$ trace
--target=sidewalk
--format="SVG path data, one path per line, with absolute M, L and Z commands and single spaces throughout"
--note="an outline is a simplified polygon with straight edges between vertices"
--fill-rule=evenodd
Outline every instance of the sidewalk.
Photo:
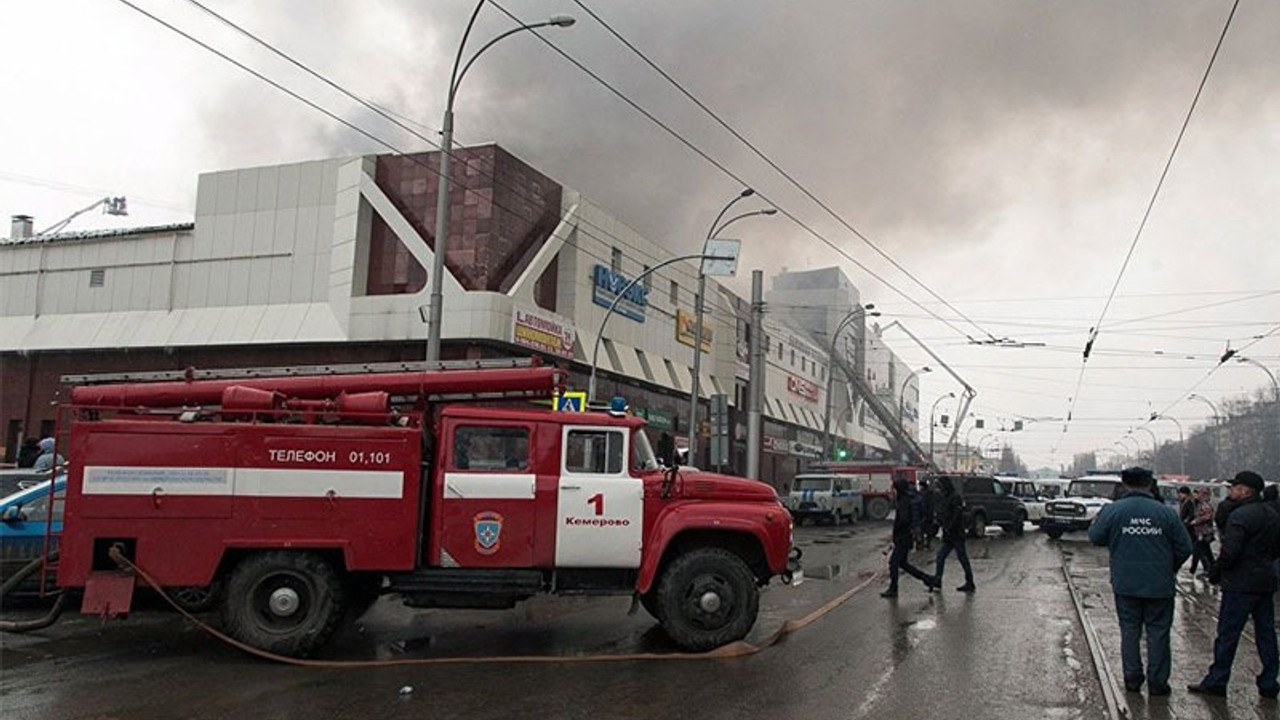
M 1251 629 L 1247 628 L 1241 639 L 1234 665 L 1227 698 L 1209 698 L 1188 694 L 1186 686 L 1200 681 L 1211 663 L 1219 597 L 1217 588 L 1204 580 L 1193 578 L 1185 566 L 1178 574 L 1178 594 L 1171 637 L 1172 671 L 1170 682 L 1174 694 L 1167 698 L 1150 698 L 1144 693 L 1126 693 L 1120 676 L 1120 636 L 1109 579 L 1107 550 L 1073 542 L 1063 542 L 1063 548 L 1074 583 L 1085 605 L 1087 615 L 1101 643 L 1123 703 L 1127 703 L 1130 718 L 1186 718 L 1280 718 L 1280 702 L 1259 699 L 1254 681 L 1260 667 Z

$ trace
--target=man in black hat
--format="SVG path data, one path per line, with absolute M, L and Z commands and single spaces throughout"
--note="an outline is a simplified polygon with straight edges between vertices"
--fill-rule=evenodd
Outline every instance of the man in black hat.
M 1220 554 L 1210 579 L 1221 584 L 1221 597 L 1213 663 L 1201 682 L 1187 687 L 1192 693 L 1219 696 L 1226 696 L 1231 670 L 1241 633 L 1247 620 L 1252 617 L 1255 640 L 1262 669 L 1255 682 L 1261 697 L 1275 700 L 1280 693 L 1280 654 L 1277 647 L 1274 600 L 1277 579 L 1271 563 L 1280 538 L 1280 517 L 1270 504 L 1262 501 L 1264 479 L 1253 471 L 1240 471 L 1231 482 L 1229 498 L 1239 503 L 1229 514 L 1222 537 Z
M 1127 493 L 1117 501 L 1103 507 L 1088 530 L 1089 539 L 1095 545 L 1109 547 L 1111 581 L 1121 636 L 1121 655 L 1124 681 L 1127 691 L 1138 692 L 1148 680 L 1148 693 L 1153 696 L 1170 695 L 1169 679 L 1171 671 L 1170 636 L 1175 604 L 1175 579 L 1178 569 L 1192 552 L 1192 542 L 1178 515 L 1161 501 L 1156 493 L 1152 471 L 1139 467 L 1122 470 L 1121 479 Z M 1146 631 L 1147 667 L 1144 677 L 1140 640 Z

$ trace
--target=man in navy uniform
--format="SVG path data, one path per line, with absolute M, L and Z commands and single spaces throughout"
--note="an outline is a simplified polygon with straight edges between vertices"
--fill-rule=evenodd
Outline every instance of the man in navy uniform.
M 1261 697 L 1275 700 L 1280 693 L 1277 675 L 1280 670 L 1275 623 L 1274 593 L 1278 584 L 1272 563 L 1280 537 L 1280 516 L 1269 502 L 1263 502 L 1264 479 L 1257 473 L 1245 470 L 1236 474 L 1230 484 L 1229 499 L 1236 503 L 1226 516 L 1218 561 L 1211 570 L 1210 581 L 1221 585 L 1221 597 L 1213 663 L 1200 683 L 1187 687 L 1192 693 L 1219 696 L 1225 695 L 1241 633 L 1248 619 L 1253 617 L 1255 642 L 1262 667 L 1256 679 L 1256 686 Z
M 1122 498 L 1104 507 L 1089 528 L 1089 540 L 1096 545 L 1109 547 L 1111 581 L 1121 633 L 1121 650 L 1124 681 L 1127 691 L 1139 692 L 1146 678 L 1150 696 L 1162 696 L 1170 694 L 1169 678 L 1171 670 L 1170 637 L 1174 608 L 1176 572 L 1192 552 L 1191 540 L 1177 513 L 1155 494 L 1155 481 L 1152 472 L 1139 466 L 1122 470 L 1121 480 L 1128 492 Z M 1140 641 L 1144 628 L 1147 636 L 1147 671 L 1144 678 Z

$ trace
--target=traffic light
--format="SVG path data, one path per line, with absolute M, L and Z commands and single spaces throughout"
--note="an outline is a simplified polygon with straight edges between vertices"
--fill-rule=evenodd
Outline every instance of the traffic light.
M 844 446 L 837 448 L 836 455 L 836 460 L 843 460 L 847 459 L 848 455 L 848 449 Z

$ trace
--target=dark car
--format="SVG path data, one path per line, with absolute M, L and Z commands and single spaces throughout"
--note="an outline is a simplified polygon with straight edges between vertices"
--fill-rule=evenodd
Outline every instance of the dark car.
M 971 537 L 982 537 L 987 525 L 998 525 L 1008 534 L 1022 536 L 1028 512 L 1021 500 L 1014 496 L 1004 484 L 991 475 L 947 474 L 954 486 L 965 500 L 966 521 Z

